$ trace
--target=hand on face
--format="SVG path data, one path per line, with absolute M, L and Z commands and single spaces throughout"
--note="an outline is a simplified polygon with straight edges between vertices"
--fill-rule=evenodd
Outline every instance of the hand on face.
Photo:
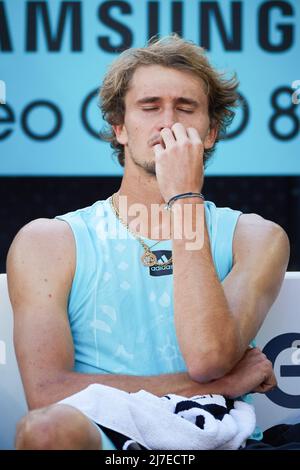
M 156 173 L 158 184 L 162 195 L 166 202 L 174 195 L 187 192 L 201 192 L 203 184 L 203 159 L 204 147 L 200 136 L 197 130 L 191 127 L 186 128 L 180 123 L 176 123 L 170 128 L 163 128 L 154 140 L 158 142 L 154 146 Z

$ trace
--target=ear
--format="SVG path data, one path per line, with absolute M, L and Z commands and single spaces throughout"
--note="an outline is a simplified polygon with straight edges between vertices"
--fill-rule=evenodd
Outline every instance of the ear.
M 211 125 L 208 131 L 204 140 L 204 147 L 205 149 L 209 149 L 213 147 L 214 144 L 217 137 L 218 130 L 218 126 L 216 125 Z
M 112 126 L 115 133 L 116 138 L 119 144 L 126 145 L 128 142 L 128 137 L 126 128 L 124 124 L 120 124 L 118 125 L 114 125 Z

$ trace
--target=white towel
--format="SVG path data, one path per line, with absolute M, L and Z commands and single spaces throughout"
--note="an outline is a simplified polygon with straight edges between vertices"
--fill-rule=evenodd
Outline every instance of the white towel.
M 70 405 L 78 409 L 96 423 L 112 430 L 125 436 L 130 440 L 138 443 L 147 449 L 158 450 L 186 450 L 237 449 L 244 446 L 245 442 L 255 429 L 255 414 L 253 406 L 239 400 L 226 400 L 222 395 L 204 395 L 188 398 L 172 394 L 162 397 L 158 397 L 143 390 L 136 393 L 129 393 L 110 387 L 98 384 L 94 384 L 58 403 Z

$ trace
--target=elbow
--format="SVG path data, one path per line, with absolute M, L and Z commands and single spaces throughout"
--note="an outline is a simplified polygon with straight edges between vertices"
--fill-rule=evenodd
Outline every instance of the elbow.
M 232 369 L 240 359 L 242 355 L 239 350 L 239 348 L 231 348 L 226 351 L 225 349 L 211 351 L 204 354 L 193 355 L 193 360 L 187 361 L 187 368 L 190 378 L 195 381 L 201 383 L 206 383 L 223 377 L 232 370 Z
M 220 362 L 216 361 L 211 361 L 211 359 L 208 361 L 204 361 L 201 358 L 200 361 L 195 361 L 188 365 L 188 374 L 191 379 L 196 382 L 201 383 L 207 383 L 220 378 L 226 374 L 226 370 Z
M 236 322 L 232 321 L 231 327 L 221 333 L 219 332 L 216 339 L 210 342 L 206 350 L 189 350 L 189 357 L 185 357 L 189 376 L 193 380 L 200 383 L 204 383 L 221 378 L 231 371 L 233 368 L 242 357 L 244 353 L 243 343 L 241 338 L 240 331 Z

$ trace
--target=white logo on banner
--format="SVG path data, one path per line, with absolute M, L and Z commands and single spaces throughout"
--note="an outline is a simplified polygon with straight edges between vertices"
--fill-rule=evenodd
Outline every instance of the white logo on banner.
M 0 104 L 6 104 L 6 85 L 4 81 L 0 80 Z
M 292 94 L 292 100 L 293 104 L 299 104 L 300 102 L 300 80 L 295 80 L 292 84 L 292 88 L 297 90 Z

